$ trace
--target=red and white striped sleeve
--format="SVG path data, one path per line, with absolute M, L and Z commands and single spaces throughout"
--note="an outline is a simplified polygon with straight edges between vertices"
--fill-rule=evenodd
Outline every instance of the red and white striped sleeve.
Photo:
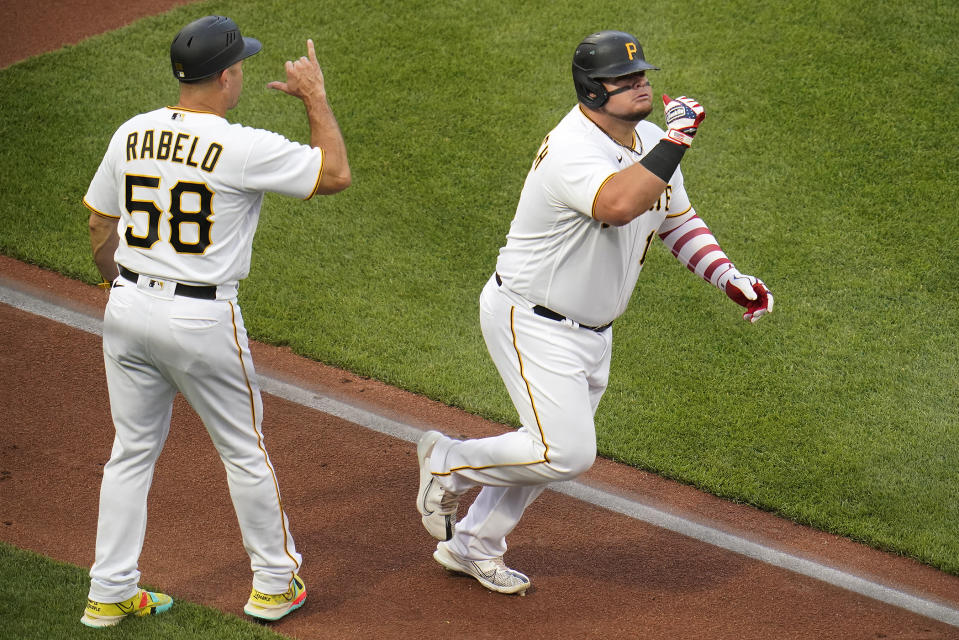
M 719 245 L 709 228 L 691 207 L 690 208 L 682 214 L 666 218 L 658 230 L 659 237 L 679 261 L 695 274 L 723 291 L 719 278 L 735 267 Z

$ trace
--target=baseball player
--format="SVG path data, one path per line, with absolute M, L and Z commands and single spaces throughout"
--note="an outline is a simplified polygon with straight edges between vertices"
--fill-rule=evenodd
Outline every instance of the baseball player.
M 262 404 L 237 296 L 238 282 L 248 275 L 252 244 L 265 191 L 309 200 L 315 194 L 332 194 L 349 187 L 351 176 L 344 140 L 327 100 L 325 83 L 311 39 L 307 41 L 307 56 L 285 63 L 286 79 L 267 86 L 302 100 L 310 123 L 310 144 L 299 144 L 272 132 L 229 123 L 224 115 L 237 104 L 243 87 L 243 61 L 262 49 L 259 40 L 243 36 L 233 19 L 209 15 L 184 26 L 170 45 L 172 71 L 179 83 L 178 104 L 132 117 L 116 131 L 82 202 L 89 208 L 91 245 L 99 271 L 112 285 L 103 323 L 104 358 L 115 436 L 111 457 L 103 470 L 96 547 L 88 601 L 81 623 L 94 627 L 112 626 L 128 615 L 142 616 L 167 611 L 173 604 L 168 595 L 140 590 L 138 564 L 146 527 L 147 499 L 155 464 L 169 431 L 174 395 L 180 391 L 200 416 L 226 468 L 228 484 L 253 574 L 253 589 L 243 611 L 257 618 L 275 621 L 305 603 L 306 589 L 297 572 L 301 566 L 261 428 Z
M 448 570 L 473 576 L 485 587 L 498 592 L 524 594 L 531 584 L 528 576 L 505 565 L 506 539 L 528 506 L 550 483 L 573 479 L 592 467 L 596 453 L 594 415 L 608 382 L 614 321 L 625 311 L 654 237 L 662 240 L 680 262 L 745 308 L 744 318 L 752 322 L 773 310 L 773 296 L 759 279 L 739 273 L 689 202 L 679 165 L 705 115 L 703 107 L 691 98 L 664 99 L 667 131 L 645 120 L 653 108 L 653 95 L 646 71 L 658 69 L 647 62 L 637 38 L 621 31 L 603 31 L 587 36 L 574 51 L 572 70 L 578 102 L 543 141 L 528 173 L 504 247 L 500 250 L 495 269 L 480 296 L 481 327 L 488 349 L 517 409 L 523 427 L 496 437 L 459 441 L 432 430 L 423 435 L 417 446 L 421 481 L 416 503 L 426 529 L 440 541 L 432 557 Z M 475 485 L 482 487 L 463 520 L 455 521 L 460 496 Z

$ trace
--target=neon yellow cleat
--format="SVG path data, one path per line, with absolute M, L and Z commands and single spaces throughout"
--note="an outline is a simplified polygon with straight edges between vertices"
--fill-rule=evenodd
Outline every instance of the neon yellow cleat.
M 264 620 L 274 621 L 279 619 L 303 605 L 307 596 L 305 584 L 295 573 L 290 587 L 286 592 L 274 595 L 262 593 L 254 588 L 247 603 L 244 608 L 246 614 Z
M 81 623 L 90 627 L 103 627 L 114 626 L 127 616 L 142 616 L 158 614 L 167 611 L 172 607 L 173 599 L 166 594 L 151 592 L 140 589 L 136 595 L 124 601 L 115 603 L 105 603 L 88 600 Z

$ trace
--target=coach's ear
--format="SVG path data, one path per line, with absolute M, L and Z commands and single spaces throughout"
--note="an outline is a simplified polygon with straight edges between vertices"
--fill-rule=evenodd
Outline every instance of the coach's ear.
M 221 88 L 226 88 L 230 86 L 233 81 L 234 75 L 230 71 L 231 67 L 227 67 L 227 68 L 220 71 L 215 75 L 217 81 Z

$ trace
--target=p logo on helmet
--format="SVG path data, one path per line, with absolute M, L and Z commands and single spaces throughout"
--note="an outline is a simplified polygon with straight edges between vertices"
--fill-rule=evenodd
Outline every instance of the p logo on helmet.
M 630 61 L 632 61 L 637 51 L 637 45 L 632 42 L 627 42 L 625 45 L 628 57 Z

